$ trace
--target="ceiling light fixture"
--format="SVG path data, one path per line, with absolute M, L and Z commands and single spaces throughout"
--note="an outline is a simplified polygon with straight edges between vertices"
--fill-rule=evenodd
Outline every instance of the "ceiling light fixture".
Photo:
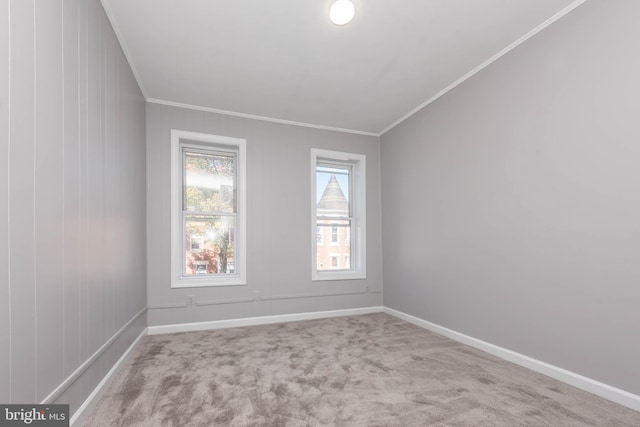
M 334 2 L 329 11 L 330 19 L 334 24 L 339 25 L 344 25 L 350 22 L 353 18 L 355 14 L 355 7 L 353 3 L 349 0 L 338 0 Z

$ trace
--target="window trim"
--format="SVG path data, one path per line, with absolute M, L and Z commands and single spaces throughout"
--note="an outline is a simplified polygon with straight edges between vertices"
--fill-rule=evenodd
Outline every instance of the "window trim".
M 185 288 L 246 285 L 246 180 L 246 140 L 244 139 L 172 129 L 171 134 L 171 267 L 171 288 Z M 182 220 L 182 146 L 200 148 L 206 150 L 237 152 L 237 188 L 236 203 L 237 203 L 234 257 L 234 274 L 225 276 L 189 277 L 183 276 L 183 245 L 182 238 L 184 226 Z
M 343 280 L 366 279 L 366 155 L 311 148 L 311 228 L 311 263 L 312 281 L 328 281 Z M 317 217 L 317 196 L 316 169 L 319 163 L 326 162 L 352 166 L 352 182 L 350 192 L 350 201 L 352 205 L 352 233 L 350 257 L 351 270 L 326 270 L 318 271 L 317 266 L 317 241 L 316 237 Z

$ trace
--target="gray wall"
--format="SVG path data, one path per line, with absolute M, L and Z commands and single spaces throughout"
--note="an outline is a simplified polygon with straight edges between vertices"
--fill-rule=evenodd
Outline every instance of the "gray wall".
M 102 353 L 95 353 L 146 306 L 145 203 L 145 102 L 98 0 L 61 0 L 15 1 L 0 0 L 0 217 L 0 402 L 40 402 L 60 385 L 72 383 L 56 401 L 71 404 L 73 412 L 146 325 L 144 312 Z M 96 360 L 72 382 L 69 376 L 89 359 Z
M 613 2 L 589 1 L 388 133 L 381 137 L 385 305 L 449 328 L 635 393 L 640 394 L 640 126 L 640 24 L 640 1 L 620 0 Z
M 149 305 L 149 325 L 155 325 L 363 307 L 381 305 L 382 276 L 381 269 L 379 198 L 379 151 L 378 138 L 267 122 L 148 103 L 147 110 L 148 301 Z M 247 139 L 247 286 L 241 286 L 177 289 L 170 289 L 170 132 L 171 128 Z M 367 279 L 332 282 L 311 282 L 310 199 L 310 147 L 365 154 L 367 165 Z M 195 295 L 196 306 L 186 306 L 188 294 Z

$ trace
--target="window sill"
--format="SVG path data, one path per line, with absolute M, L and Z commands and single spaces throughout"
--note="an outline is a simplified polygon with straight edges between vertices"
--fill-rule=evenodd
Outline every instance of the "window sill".
M 212 287 L 237 286 L 242 286 L 246 285 L 246 280 L 239 277 L 232 277 L 228 278 L 218 278 L 214 279 L 210 278 L 205 279 L 197 278 L 187 278 L 179 279 L 171 284 L 171 289 L 182 288 L 189 288 Z
M 358 272 L 314 272 L 312 275 L 312 281 L 333 281 L 356 280 L 362 280 L 366 279 L 366 274 Z

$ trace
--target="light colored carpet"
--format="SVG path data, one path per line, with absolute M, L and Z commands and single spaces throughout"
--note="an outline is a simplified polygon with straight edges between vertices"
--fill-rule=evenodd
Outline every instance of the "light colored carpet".
M 375 314 L 220 330 L 147 336 L 95 408 L 85 425 L 90 426 L 436 426 L 582 426 L 640 426 L 640 412 L 631 410 L 387 315 Z

